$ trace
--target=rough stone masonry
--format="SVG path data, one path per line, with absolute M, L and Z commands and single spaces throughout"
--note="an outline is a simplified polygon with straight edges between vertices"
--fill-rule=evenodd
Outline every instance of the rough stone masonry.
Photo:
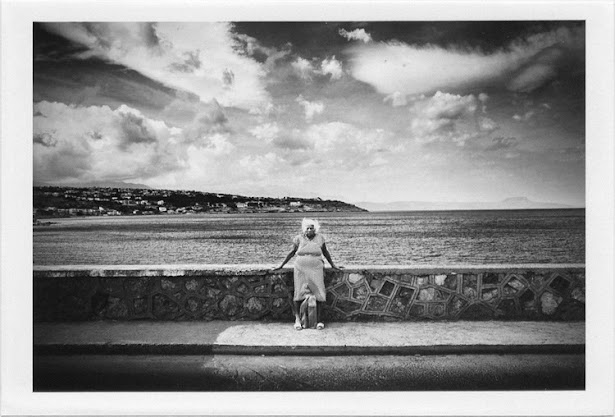
M 326 270 L 327 299 L 324 313 L 326 321 L 471 320 L 551 320 L 576 321 L 585 319 L 585 265 L 541 265 L 507 265 L 416 267 L 353 267 L 338 272 Z M 201 320 L 288 320 L 292 317 L 290 297 L 292 289 L 292 268 L 273 273 L 261 266 L 170 266 L 95 266 L 34 267 L 34 321 L 39 322 L 102 320 L 167 320 L 178 321 Z

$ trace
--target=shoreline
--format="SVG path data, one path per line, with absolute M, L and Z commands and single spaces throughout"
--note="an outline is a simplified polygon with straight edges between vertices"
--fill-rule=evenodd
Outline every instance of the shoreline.
M 586 211 L 585 207 L 577 208 L 523 208 L 501 209 L 450 209 L 442 210 L 438 209 L 434 210 L 359 210 L 321 211 L 284 211 L 280 212 L 266 211 L 252 211 L 240 212 L 236 211 L 228 212 L 223 211 L 215 212 L 182 213 L 150 214 L 137 214 L 103 215 L 96 216 L 88 215 L 54 216 L 39 216 L 39 220 L 62 219 L 76 219 L 119 218 L 124 219 L 128 218 L 159 217 L 201 216 L 254 215 L 302 215 L 307 216 L 311 214 L 331 214 L 335 215 L 351 213 L 360 214 L 384 214 L 407 213 L 449 213 L 453 212 L 457 213 L 480 212 L 521 212 L 525 211 L 532 212 L 563 211 Z M 41 224 L 34 224 L 33 225 L 38 226 Z

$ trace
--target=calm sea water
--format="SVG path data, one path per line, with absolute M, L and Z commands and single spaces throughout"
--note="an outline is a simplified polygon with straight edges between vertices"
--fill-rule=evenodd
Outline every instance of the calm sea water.
M 314 213 L 310 216 L 319 220 L 333 259 L 340 265 L 364 264 L 393 265 L 528 263 L 585 263 L 585 211 L 581 209 L 568 210 L 455 211 L 427 212 Z M 281 263 L 291 247 L 292 237 L 300 232 L 301 220 L 305 214 L 221 214 L 115 217 L 101 217 L 54 219 L 52 226 L 34 226 L 34 265 L 85 264 L 184 264 Z

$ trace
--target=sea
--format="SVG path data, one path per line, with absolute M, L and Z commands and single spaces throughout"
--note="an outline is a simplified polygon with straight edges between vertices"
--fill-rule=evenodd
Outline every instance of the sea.
M 333 260 L 340 266 L 365 265 L 429 265 L 531 263 L 585 263 L 585 209 L 551 209 L 546 210 L 504 210 L 306 213 L 202 214 L 100 217 L 80 217 L 51 219 L 52 225 L 33 227 L 33 260 L 35 265 L 145 265 L 180 264 L 280 264 L 292 247 L 292 238 L 301 232 L 301 219 L 307 217 L 318 219 Z

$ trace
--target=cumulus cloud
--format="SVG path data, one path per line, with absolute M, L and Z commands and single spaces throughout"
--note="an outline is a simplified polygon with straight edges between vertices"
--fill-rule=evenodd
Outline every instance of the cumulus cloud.
M 513 115 L 513 119 L 516 121 L 521 122 L 525 122 L 529 120 L 534 117 L 535 113 L 535 112 L 531 110 L 522 115 L 516 114 Z
M 193 121 L 199 111 L 200 104 L 182 99 L 175 99 L 165 106 L 160 113 L 160 117 L 172 124 L 179 125 L 183 125 Z
M 80 179 L 84 180 L 101 179 L 124 179 L 136 176 L 153 176 L 159 172 L 181 168 L 181 162 L 173 150 L 173 143 L 177 138 L 178 130 L 168 126 L 163 122 L 145 118 L 139 111 L 122 105 L 116 110 L 112 110 L 108 107 L 73 107 L 58 103 L 43 102 L 35 104 L 35 109 L 42 115 L 34 117 L 34 178 L 47 181 L 54 180 Z M 53 142 L 38 140 L 53 136 Z
M 275 123 L 266 123 L 259 125 L 249 131 L 258 139 L 267 143 L 272 143 L 278 136 L 280 132 L 279 126 Z
M 33 143 L 41 145 L 47 147 L 54 147 L 59 143 L 53 132 L 43 132 L 41 133 L 34 133 L 33 138 Z M 100 134 L 97 132 L 91 136 L 97 137 L 95 138 L 100 138 Z
M 239 160 L 239 166 L 251 174 L 255 175 L 259 178 L 263 178 L 268 175 L 278 167 L 283 162 L 277 154 L 270 152 L 264 155 L 248 155 Z
M 464 96 L 453 94 L 438 92 L 429 99 L 419 104 L 415 105 L 415 109 L 419 108 L 424 115 L 431 119 L 448 119 L 452 120 L 460 118 L 467 115 L 472 115 L 476 112 L 477 106 L 477 98 L 473 95 Z
M 499 126 L 496 122 L 491 119 L 487 117 L 482 117 L 478 120 L 480 132 L 481 131 L 486 132 L 491 132 L 498 129 L 500 127 Z
M 353 168 L 370 165 L 375 160 L 382 157 L 381 152 L 387 152 L 392 145 L 392 134 L 382 129 L 366 129 L 357 127 L 351 124 L 339 122 L 330 122 L 321 124 L 311 125 L 302 135 L 310 144 L 316 157 L 325 157 L 323 163 L 331 165 L 341 164 L 346 167 Z
M 182 137 L 184 142 L 199 143 L 208 140 L 209 135 L 220 133 L 225 133 L 230 130 L 227 124 L 228 120 L 224 110 L 215 99 L 208 103 L 200 103 L 196 108 L 194 117 L 190 122 L 182 126 Z
M 341 62 L 333 56 L 322 60 L 319 65 L 318 62 L 313 62 L 309 60 L 299 57 L 290 64 L 294 72 L 302 79 L 306 81 L 310 81 L 315 77 L 329 77 L 330 80 L 337 80 L 341 78 L 344 73 Z
M 236 148 L 229 140 L 228 135 L 217 133 L 212 135 L 208 138 L 208 142 L 205 148 L 210 151 L 214 155 L 219 156 L 224 155 L 228 155 L 234 152 Z
M 148 184 L 153 187 L 171 189 L 176 188 L 202 190 L 216 192 L 229 192 L 229 188 L 224 186 L 220 187 L 220 182 L 227 181 L 231 183 L 240 181 L 246 177 L 241 170 L 233 170 L 228 168 L 237 160 L 237 149 L 230 141 L 229 134 L 218 133 L 211 136 L 206 143 L 190 143 L 186 147 L 180 146 L 175 150 L 182 153 L 182 169 L 158 173 L 156 176 L 141 178 L 137 177 L 134 181 Z
M 383 102 L 391 102 L 392 106 L 395 107 L 404 106 L 408 104 L 407 97 L 403 94 L 398 91 L 395 92 L 387 96 L 383 99 Z
M 310 61 L 299 56 L 296 60 L 291 63 L 291 66 L 302 79 L 306 80 L 310 80 L 315 71 L 315 69 Z
M 364 42 L 365 43 L 371 42 L 372 40 L 371 35 L 368 33 L 363 29 L 356 29 L 350 32 L 344 29 L 340 29 L 339 34 L 343 37 L 349 40 L 359 40 Z
M 277 136 L 277 137 L 273 139 L 272 144 L 276 147 L 285 151 L 309 150 L 314 146 L 306 139 L 301 131 L 295 129 L 289 132 L 286 132 Z
M 184 171 L 189 168 L 188 148 L 216 156 L 233 154 L 235 148 L 224 129 L 216 128 L 225 123 L 223 115 L 217 114 L 215 106 L 195 116 L 194 123 L 184 128 L 171 127 L 162 121 L 148 118 L 136 109 L 123 105 L 114 110 L 107 106 L 78 107 L 44 101 L 35 104 L 33 138 L 34 180 L 63 183 L 98 180 L 137 180 L 146 181 Z
M 306 121 L 311 121 L 315 115 L 323 113 L 324 109 L 324 105 L 321 101 L 310 102 L 306 100 L 301 95 L 297 97 L 296 102 L 300 104 L 304 109 L 305 117 Z
M 485 113 L 487 112 L 487 108 L 486 104 L 489 99 L 489 96 L 485 93 L 481 93 L 478 95 L 478 99 L 482 104 L 482 112 Z
M 324 75 L 330 75 L 331 80 L 336 80 L 341 78 L 343 74 L 342 63 L 334 57 L 324 59 L 321 64 L 321 73 Z
M 410 128 L 416 141 L 421 143 L 438 142 L 453 142 L 461 146 L 468 140 L 478 135 L 481 126 L 491 130 L 495 130 L 495 124 L 491 119 L 483 118 L 477 121 L 476 116 L 479 100 L 476 96 L 472 95 L 465 96 L 438 92 L 431 97 L 414 103 L 410 110 L 411 119 Z
M 241 44 L 236 35 L 232 33 L 232 25 L 227 23 L 105 23 L 46 23 L 46 28 L 52 32 L 86 47 L 87 51 L 76 56 L 85 59 L 93 56 L 126 66 L 150 78 L 173 88 L 194 93 L 206 102 L 215 98 L 223 105 L 249 109 L 271 101 L 263 80 L 266 71 L 261 64 L 246 54 L 239 53 L 238 48 Z
M 551 79 L 559 62 L 554 52 L 548 49 L 567 50 L 566 55 L 575 54 L 584 48 L 584 31 L 563 28 L 513 41 L 507 47 L 489 54 L 474 49 L 448 48 L 430 45 L 420 46 L 398 42 L 359 44 L 349 47 L 347 51 L 349 55 L 349 73 L 355 78 L 371 85 L 381 93 L 388 95 L 397 92 L 408 95 L 426 93 L 444 89 L 461 88 L 496 81 L 506 82 L 510 75 L 514 74 L 508 85 L 514 91 L 528 91 Z
M 281 131 L 271 143 L 282 152 L 282 158 L 291 166 L 306 168 L 316 166 L 338 170 L 341 166 L 345 169 L 364 168 L 380 166 L 387 155 L 402 152 L 405 148 L 396 142 L 393 133 L 380 129 L 369 129 L 358 127 L 352 124 L 340 122 L 331 122 L 308 125 L 305 129 L 293 129 L 289 131 Z

